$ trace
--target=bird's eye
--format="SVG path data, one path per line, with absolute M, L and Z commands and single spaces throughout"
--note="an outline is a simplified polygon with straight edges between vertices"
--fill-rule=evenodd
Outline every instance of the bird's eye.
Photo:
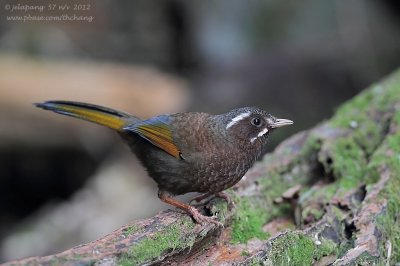
M 257 127 L 261 125 L 261 120 L 258 118 L 253 118 L 251 121 L 252 125 L 257 126 Z

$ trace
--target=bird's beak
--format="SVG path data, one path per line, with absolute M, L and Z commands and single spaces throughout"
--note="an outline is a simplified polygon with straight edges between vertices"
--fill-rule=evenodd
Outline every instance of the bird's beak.
M 273 128 L 277 128 L 290 125 L 294 123 L 293 122 L 292 120 L 284 119 L 276 119 L 276 121 L 270 126 Z

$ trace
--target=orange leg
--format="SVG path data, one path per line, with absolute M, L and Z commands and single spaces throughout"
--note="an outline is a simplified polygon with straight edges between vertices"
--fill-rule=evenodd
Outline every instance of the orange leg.
M 158 196 L 161 201 L 176 207 L 185 211 L 190 214 L 197 223 L 201 224 L 212 223 L 218 226 L 224 227 L 223 226 L 223 224 L 211 217 L 208 217 L 203 215 L 194 207 L 177 200 L 171 197 L 167 192 L 160 190 L 159 189 Z

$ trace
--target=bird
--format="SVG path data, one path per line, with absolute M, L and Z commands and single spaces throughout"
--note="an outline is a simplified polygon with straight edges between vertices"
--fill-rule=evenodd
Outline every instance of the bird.
M 142 119 L 124 112 L 93 104 L 71 101 L 56 100 L 34 103 L 36 107 L 103 125 L 116 131 L 129 146 L 131 150 L 147 170 L 148 174 L 158 185 L 158 196 L 161 201 L 185 211 L 199 224 L 212 223 L 218 225 L 222 225 L 216 218 L 201 214 L 196 207 L 176 199 L 175 196 L 193 192 L 202 193 L 194 200 L 199 201 L 211 196 L 221 197 L 230 202 L 229 197 L 223 191 L 235 185 L 245 174 L 248 170 L 264 153 L 269 134 L 275 129 L 293 124 L 293 120 L 279 119 L 258 107 L 243 107 L 231 110 L 223 114 L 214 115 L 203 112 L 186 112 L 160 115 L 147 119 Z

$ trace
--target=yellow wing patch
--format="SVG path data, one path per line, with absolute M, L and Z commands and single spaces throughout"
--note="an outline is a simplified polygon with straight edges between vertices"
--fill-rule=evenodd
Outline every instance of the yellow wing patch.
M 161 117 L 156 117 L 148 120 L 142 121 L 136 124 L 130 126 L 126 128 L 126 129 L 137 133 L 144 138 L 150 142 L 154 145 L 160 148 L 169 154 L 179 159 L 181 158 L 181 153 L 179 149 L 173 141 L 172 132 L 169 127 L 169 125 L 165 122 L 169 119 L 165 116 L 159 116 Z

